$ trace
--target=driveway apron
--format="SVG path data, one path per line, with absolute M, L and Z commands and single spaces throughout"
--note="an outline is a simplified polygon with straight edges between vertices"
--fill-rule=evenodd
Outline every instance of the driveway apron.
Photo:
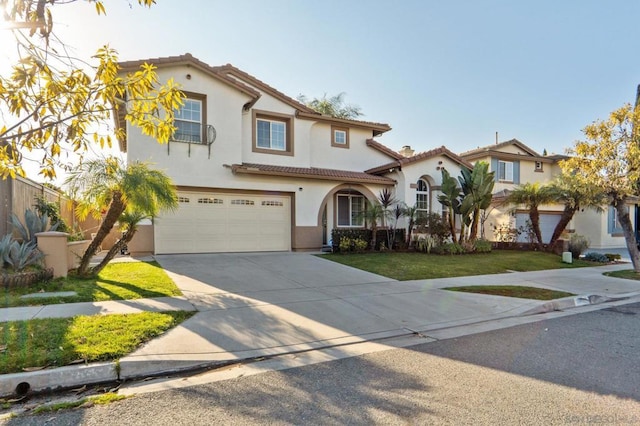
M 475 321 L 525 307 L 532 302 L 526 300 L 467 294 L 432 288 L 423 281 L 401 282 L 339 264 L 308 253 L 244 253 L 236 254 L 163 255 L 156 258 L 199 312 L 188 320 L 120 361 L 122 376 L 138 375 L 164 368 L 179 369 L 221 362 L 300 351 L 404 335 L 434 327 L 452 326 Z

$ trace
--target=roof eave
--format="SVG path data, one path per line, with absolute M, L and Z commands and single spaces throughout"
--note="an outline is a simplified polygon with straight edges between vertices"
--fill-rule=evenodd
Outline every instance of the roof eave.
M 283 177 L 291 177 L 314 180 L 337 181 L 345 183 L 365 183 L 387 185 L 394 185 L 398 182 L 390 178 L 378 179 L 374 179 L 351 177 L 337 177 L 333 176 L 311 175 L 302 173 L 298 173 L 277 171 L 270 171 L 248 168 L 235 164 L 231 166 L 233 174 L 237 173 Z
M 373 131 L 373 136 L 378 136 L 386 132 L 391 130 L 391 128 L 388 124 L 382 123 L 365 122 L 356 120 L 344 119 L 332 117 L 315 112 L 311 113 L 302 111 L 298 111 L 296 115 L 298 118 L 333 123 L 347 125 L 351 127 L 361 128 Z

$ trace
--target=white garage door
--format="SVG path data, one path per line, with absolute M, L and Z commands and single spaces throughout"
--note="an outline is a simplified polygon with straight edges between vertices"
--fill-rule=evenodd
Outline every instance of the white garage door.
M 540 227 L 542 239 L 545 244 L 549 242 L 556 226 L 560 219 L 561 215 L 557 214 L 544 213 L 540 212 Z M 529 221 L 529 213 L 516 213 L 516 228 L 521 228 L 526 229 L 526 222 Z M 528 242 L 526 232 L 518 236 L 518 242 Z
M 277 195 L 227 194 L 209 193 L 179 192 L 179 208 L 173 213 L 154 219 L 155 250 L 157 254 L 186 253 L 235 252 L 264 251 L 288 251 L 291 246 L 291 216 L 290 197 Z

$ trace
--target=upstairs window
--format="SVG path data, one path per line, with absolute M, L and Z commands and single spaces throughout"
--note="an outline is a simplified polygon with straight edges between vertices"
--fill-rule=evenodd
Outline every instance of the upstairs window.
M 257 152 L 277 154 L 292 155 L 293 151 L 292 142 L 291 117 L 279 114 L 263 113 L 254 111 L 254 132 L 253 136 L 254 140 L 253 151 Z
M 335 147 L 345 148 L 349 148 L 349 129 L 343 127 L 331 126 L 332 139 L 331 144 Z
M 175 115 L 174 126 L 177 128 L 173 136 L 173 140 L 180 142 L 199 143 L 203 143 L 203 129 L 205 124 L 206 98 L 204 95 L 191 94 L 186 93 L 187 97 L 184 101 L 184 105 L 179 109 L 175 111 Z
M 540 161 L 536 161 L 535 163 L 535 167 L 534 171 L 537 172 L 543 172 L 543 163 Z
M 513 177 L 513 173 L 514 167 L 513 162 L 503 161 L 498 161 L 498 180 L 500 181 L 513 182 L 514 178 Z

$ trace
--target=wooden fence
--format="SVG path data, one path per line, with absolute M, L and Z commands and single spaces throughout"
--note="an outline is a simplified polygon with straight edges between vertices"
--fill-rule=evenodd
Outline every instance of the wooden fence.
M 35 204 L 36 197 L 42 197 L 51 202 L 57 203 L 59 207 L 61 217 L 70 227 L 75 228 L 77 224 L 73 210 L 74 206 L 72 201 L 59 192 L 43 185 L 25 178 L 18 177 L 14 179 L 10 178 L 4 180 L 0 180 L 0 236 L 4 235 L 10 232 L 12 228 L 9 222 L 12 214 L 16 214 L 21 221 L 24 221 L 24 214 L 26 209 L 33 209 Z

